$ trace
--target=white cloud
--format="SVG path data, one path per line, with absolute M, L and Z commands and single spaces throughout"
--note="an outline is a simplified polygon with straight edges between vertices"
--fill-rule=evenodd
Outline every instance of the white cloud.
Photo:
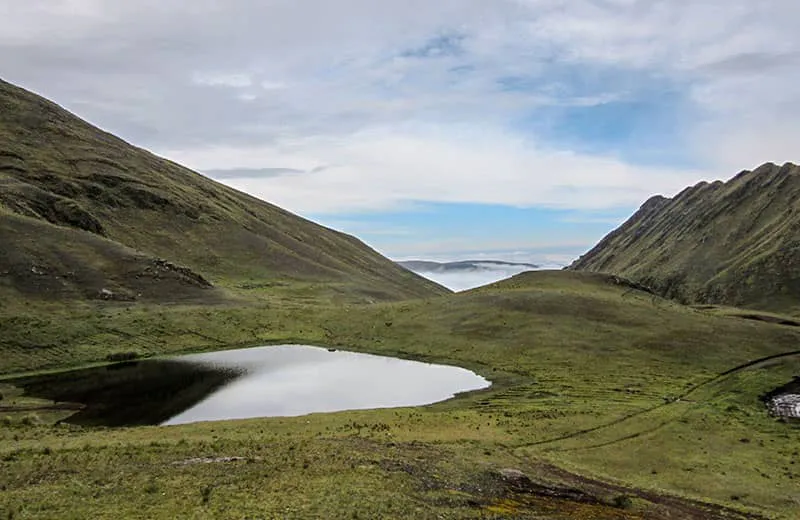
M 439 271 L 433 271 L 415 270 L 418 274 L 457 292 L 463 291 L 497 282 L 527 271 L 546 269 L 561 269 L 566 264 L 533 264 L 539 267 L 507 265 L 503 266 L 489 266 L 485 264 L 479 264 L 478 268 L 474 269 Z
M 566 265 L 583 253 L 600 237 L 593 237 L 588 240 L 573 240 L 567 237 L 560 239 L 538 239 L 534 238 L 506 239 L 490 238 L 478 241 L 474 238 L 445 236 L 434 239 L 420 239 L 412 241 L 400 242 L 393 241 L 376 248 L 383 254 L 395 260 L 426 260 L 443 262 L 478 259 L 539 264 L 551 267 Z
M 490 270 L 469 272 L 445 273 L 417 272 L 418 274 L 450 289 L 457 292 L 463 291 L 490 284 L 510 277 L 524 271 L 520 269 L 514 270 L 507 270 L 499 269 L 497 270 Z
M 201 85 L 214 86 L 221 86 L 235 88 L 245 88 L 253 85 L 252 79 L 249 75 L 241 73 L 196 73 L 193 78 L 194 82 Z
M 261 88 L 265 90 L 279 90 L 287 88 L 287 86 L 284 82 L 269 80 L 262 80 L 260 83 Z
M 0 49 L 6 78 L 41 92 L 115 133 L 200 169 L 293 168 L 309 172 L 304 175 L 230 181 L 233 185 L 299 212 L 354 212 L 400 207 L 413 201 L 470 202 L 590 209 L 636 205 L 653 193 L 670 194 L 695 181 L 727 176 L 765 161 L 797 160 L 796 143 L 800 142 L 799 33 L 800 3 L 781 0 L 706 0 L 695 2 L 628 0 L 441 0 L 369 0 L 173 1 L 105 2 L 98 0 L 32 0 L 0 3 Z M 548 141 L 534 129 L 515 126 L 517 118 L 545 107 L 590 106 L 636 97 L 642 82 L 679 91 L 690 107 L 679 125 L 689 150 L 672 150 L 666 142 L 661 156 L 684 154 L 704 166 L 702 171 L 632 164 L 611 151 L 590 153 Z M 502 88 L 503 79 L 522 78 L 525 89 Z
M 598 209 L 637 205 L 655 192 L 671 195 L 703 175 L 699 172 L 633 167 L 611 157 L 592 156 L 544 148 L 532 142 L 496 129 L 412 128 L 363 131 L 341 139 L 318 138 L 281 142 L 277 146 L 239 149 L 201 149 L 194 151 L 170 150 L 165 154 L 198 169 L 249 168 L 261 164 L 279 164 L 283 167 L 310 170 L 321 165 L 338 165 L 302 175 L 256 178 L 226 179 L 226 183 L 300 213 L 330 213 L 393 209 L 417 202 L 487 203 L 524 207 L 537 206 L 571 209 Z

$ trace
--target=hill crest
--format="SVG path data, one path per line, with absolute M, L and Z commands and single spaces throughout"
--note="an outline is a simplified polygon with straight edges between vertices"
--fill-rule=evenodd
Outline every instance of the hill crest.
M 117 285 L 120 291 L 138 294 L 136 269 L 122 269 L 133 258 L 168 261 L 226 288 L 273 282 L 295 282 L 325 286 L 323 290 L 353 301 L 389 300 L 445 294 L 447 290 L 394 264 L 355 238 L 314 223 L 275 206 L 235 190 L 128 143 L 97 128 L 42 97 L 0 80 L 0 225 L 4 249 L 16 252 L 13 266 L 9 254 L 0 258 L 0 284 L 0 290 L 10 289 L 47 298 L 76 298 L 85 291 L 36 291 L 25 276 L 14 276 L 24 266 L 43 265 L 45 272 L 71 273 L 76 265 L 94 277 L 93 286 Z M 201 300 L 207 296 L 188 284 L 187 291 Z M 170 294 L 162 290 L 161 299 Z
M 645 202 L 631 218 L 604 238 L 592 249 L 573 263 L 568 269 L 611 273 L 626 277 L 650 287 L 658 293 L 686 303 L 726 304 L 800 313 L 800 167 L 792 163 L 781 164 L 767 163 L 753 170 L 744 170 L 728 181 L 702 182 L 688 187 L 672 198 L 656 196 Z

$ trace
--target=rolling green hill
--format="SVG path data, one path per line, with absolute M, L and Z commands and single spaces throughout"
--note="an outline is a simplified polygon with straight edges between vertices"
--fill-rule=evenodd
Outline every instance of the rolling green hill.
M 569 269 L 613 273 L 646 285 L 658 293 L 685 303 L 702 304 L 723 304 L 800 314 L 800 167 L 790 163 L 779 166 L 769 163 L 751 171 L 743 171 L 728 182 L 700 183 L 683 191 L 672 199 L 658 196 L 651 198 L 622 226 L 608 235 L 594 248 L 571 265 Z
M 110 298 L 151 300 L 155 302 L 218 299 L 222 294 L 275 284 L 305 284 L 350 301 L 370 301 L 446 294 L 446 290 L 394 264 L 352 237 L 323 227 L 216 182 L 134 146 L 100 130 L 41 97 L 0 80 L 0 241 L 4 253 L 0 257 L 0 298 L 9 295 L 62 300 Z M 214 290 L 207 281 L 229 290 Z
M 793 520 L 797 518 L 798 440 L 800 425 L 771 418 L 760 397 L 791 380 L 796 373 L 800 328 L 731 317 L 680 305 L 639 290 L 616 277 L 585 272 L 543 271 L 526 273 L 490 286 L 445 297 L 367 305 L 308 304 L 277 307 L 269 302 L 223 307 L 162 306 L 158 311 L 111 306 L 100 312 L 66 310 L 4 323 L 3 365 L 7 372 L 95 361 L 95 352 L 150 347 L 153 354 L 288 341 L 464 366 L 491 380 L 493 387 L 430 406 L 158 427 L 113 428 L 69 427 L 53 423 L 74 411 L 21 392 L 14 380 L 0 379 L 0 501 L 0 513 L 11 511 L 15 518 L 51 518 L 61 513 L 77 518 L 488 518 L 658 520 Z M 225 378 L 175 380 L 181 372 L 169 368 L 167 382 L 139 381 L 157 391 L 182 392 L 187 400 L 196 399 L 203 386 L 219 384 Z M 104 391 L 116 372 L 110 366 L 94 380 L 72 372 L 83 391 Z

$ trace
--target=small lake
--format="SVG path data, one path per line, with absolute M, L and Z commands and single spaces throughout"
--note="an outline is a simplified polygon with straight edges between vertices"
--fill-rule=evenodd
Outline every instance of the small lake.
M 183 356 L 165 359 L 132 362 L 59 374 L 32 377 L 14 382 L 26 390 L 27 394 L 62 402 L 82 403 L 87 407 L 66 421 L 78 424 L 115 426 L 157 424 L 168 425 L 207 421 L 282 416 L 296 416 L 320 412 L 427 405 L 452 398 L 458 393 L 487 388 L 492 383 L 464 368 L 307 346 L 281 345 Z

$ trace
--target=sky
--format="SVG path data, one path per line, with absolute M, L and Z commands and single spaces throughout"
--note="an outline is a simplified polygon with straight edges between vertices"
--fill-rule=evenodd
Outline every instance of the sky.
M 796 146 L 800 139 L 800 2 L 781 0 L 391 0 L 137 0 L 0 0 L 0 77 L 48 97 L 91 122 L 131 142 L 310 219 L 353 234 L 392 258 L 446 260 L 472 258 L 565 263 L 588 249 L 654 194 L 671 195 L 701 180 L 725 179 L 766 162 L 798 161 Z

